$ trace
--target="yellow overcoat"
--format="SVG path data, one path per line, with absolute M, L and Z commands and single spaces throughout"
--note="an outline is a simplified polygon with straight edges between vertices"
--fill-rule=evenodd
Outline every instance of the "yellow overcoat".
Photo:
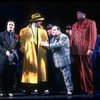
M 38 35 L 36 35 L 35 37 L 34 33 L 36 33 L 32 31 L 31 25 L 28 25 L 28 26 L 22 29 L 21 28 L 20 35 L 20 42 L 21 46 L 20 50 L 22 51 L 24 55 L 23 64 L 22 73 L 22 77 L 21 82 L 24 83 L 34 83 L 32 84 L 36 83 L 35 84 L 39 82 L 37 81 L 47 81 L 46 68 L 47 67 L 46 64 L 47 64 L 46 59 L 46 51 L 45 49 L 40 46 L 42 45 L 40 45 L 42 40 L 45 41 L 49 40 L 48 39 L 47 33 L 46 30 L 45 30 L 41 27 L 37 28 L 37 31 Z M 37 36 L 39 37 L 37 38 L 36 36 Z

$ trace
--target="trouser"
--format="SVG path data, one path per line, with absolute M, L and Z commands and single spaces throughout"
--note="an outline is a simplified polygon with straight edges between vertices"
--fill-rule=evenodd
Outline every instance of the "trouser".
M 74 60 L 73 58 L 73 67 L 74 69 L 73 70 L 74 74 L 73 72 L 74 76 L 73 74 L 74 78 L 74 82 L 76 82 L 74 84 L 76 89 L 80 89 L 81 91 L 86 92 L 88 93 L 93 92 L 94 88 L 93 83 L 93 79 L 92 64 L 92 60 L 90 56 L 84 56 L 76 55 L 78 56 L 73 56 Z
M 0 92 L 2 92 L 3 79 L 3 64 L 0 64 Z
M 68 65 L 68 66 L 60 68 L 61 71 L 63 75 L 64 80 L 66 87 L 67 91 L 73 91 L 73 86 L 71 74 L 71 65 Z
M 6 93 L 10 92 L 14 92 L 15 88 L 16 88 L 15 84 L 16 80 L 16 67 L 17 66 L 13 65 L 8 66 L 10 65 L 6 65 L 4 66 L 3 75 L 3 92 L 7 92 Z

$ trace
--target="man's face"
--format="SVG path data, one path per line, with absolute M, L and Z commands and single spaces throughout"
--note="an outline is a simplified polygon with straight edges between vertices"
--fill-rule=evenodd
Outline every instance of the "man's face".
M 36 21 L 35 24 L 36 28 L 37 27 L 41 26 L 42 22 L 43 21 Z
M 66 33 L 70 35 L 72 34 L 72 30 L 70 29 L 66 29 Z
M 66 33 L 70 33 L 70 29 L 66 29 Z
M 60 32 L 55 25 L 52 29 L 52 33 L 55 37 L 56 36 L 60 34 Z
M 85 13 L 80 12 L 82 11 L 77 11 L 77 19 L 80 20 L 84 19 L 85 17 Z
M 7 31 L 10 32 L 14 32 L 15 26 L 14 22 L 10 21 L 7 23 Z
M 47 30 L 48 35 L 51 35 L 52 33 L 52 28 L 48 29 Z

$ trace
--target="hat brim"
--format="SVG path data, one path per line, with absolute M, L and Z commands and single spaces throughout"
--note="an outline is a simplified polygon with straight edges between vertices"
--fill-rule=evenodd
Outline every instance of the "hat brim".
M 39 18 L 37 19 L 33 19 L 29 20 L 32 22 L 33 21 L 41 21 L 46 19 L 43 18 Z

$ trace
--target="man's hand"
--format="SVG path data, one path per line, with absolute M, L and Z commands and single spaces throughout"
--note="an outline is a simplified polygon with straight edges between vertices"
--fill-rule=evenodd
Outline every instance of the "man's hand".
M 93 51 L 92 50 L 88 50 L 87 52 L 87 56 L 91 56 L 93 53 Z
M 41 41 L 41 46 L 45 47 L 49 47 L 49 43 L 47 41 L 43 42 L 45 41 Z
M 6 55 L 9 57 L 10 56 L 10 52 L 8 51 L 6 51 Z
M 9 61 L 13 61 L 14 57 L 14 54 L 13 56 L 12 52 L 8 58 Z

